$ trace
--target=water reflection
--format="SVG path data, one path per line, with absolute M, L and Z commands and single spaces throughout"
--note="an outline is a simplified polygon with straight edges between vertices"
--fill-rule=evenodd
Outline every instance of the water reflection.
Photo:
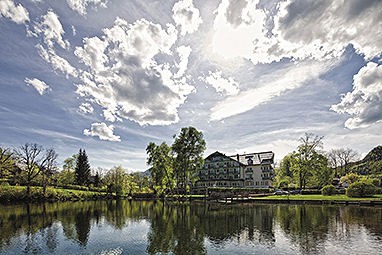
M 116 201 L 94 201 L 86 202 L 32 204 L 0 206 L 0 253 L 9 254 L 31 253 L 36 254 L 47 254 L 51 253 L 62 254 L 90 253 L 97 254 L 113 249 L 130 255 L 133 249 L 140 253 L 154 254 L 163 253 L 186 254 L 207 254 L 224 252 L 231 253 L 253 253 L 318 254 L 335 252 L 341 254 L 345 254 L 356 249 L 361 252 L 376 254 L 382 247 L 382 208 L 375 208 L 299 205 L 248 205 L 186 204 L 154 202 Z

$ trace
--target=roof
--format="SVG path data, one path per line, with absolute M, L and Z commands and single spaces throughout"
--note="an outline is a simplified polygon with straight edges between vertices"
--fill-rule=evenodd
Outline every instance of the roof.
M 234 161 L 238 162 L 243 165 L 258 165 L 267 163 L 269 164 L 273 164 L 274 157 L 274 153 L 271 151 L 256 153 L 243 154 L 239 154 L 231 156 L 227 156 L 224 154 L 217 151 L 208 156 L 206 159 L 211 160 L 215 157 L 218 156 L 227 158 Z M 252 160 L 251 164 L 249 164 L 250 159 L 251 160 Z
M 273 164 L 274 157 L 274 153 L 271 151 L 266 151 L 268 152 L 252 153 L 244 154 L 240 154 L 229 156 L 233 159 L 240 162 L 241 163 L 247 165 L 258 165 L 267 163 L 272 164 Z

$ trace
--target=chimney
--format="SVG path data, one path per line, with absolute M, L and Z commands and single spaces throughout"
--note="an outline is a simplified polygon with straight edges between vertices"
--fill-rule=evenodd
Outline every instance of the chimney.
M 239 161 L 239 154 L 237 154 L 236 157 L 237 157 L 237 161 Z

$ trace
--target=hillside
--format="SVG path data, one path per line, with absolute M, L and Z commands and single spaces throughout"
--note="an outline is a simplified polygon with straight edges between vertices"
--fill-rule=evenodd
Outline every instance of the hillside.
M 351 169 L 353 169 L 351 170 L 360 174 L 382 174 L 382 146 L 378 146 L 374 148 L 363 158 L 363 159 L 357 162 L 355 162 Z

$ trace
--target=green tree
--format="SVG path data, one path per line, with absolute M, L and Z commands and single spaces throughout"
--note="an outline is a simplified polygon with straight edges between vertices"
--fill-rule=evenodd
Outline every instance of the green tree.
M 4 148 L 0 147 L 0 179 L 2 178 L 6 178 L 10 177 L 13 167 L 14 169 L 15 163 L 12 157 L 13 157 L 13 154 L 11 150 L 7 148 Z
M 291 185 L 293 181 L 293 175 L 292 166 L 293 158 L 293 154 L 288 154 L 281 160 L 280 165 L 280 166 L 275 169 L 275 175 L 274 185 L 279 188 L 282 188 L 287 187 Z
M 168 189 L 172 191 L 174 187 L 174 179 L 173 162 L 173 158 L 171 154 L 171 148 L 164 142 L 160 145 L 156 145 L 155 143 L 151 142 L 146 149 L 148 156 L 147 160 L 147 164 L 151 166 L 149 170 L 152 178 L 153 184 L 153 188 L 155 193 L 159 194 Z
M 137 186 L 133 181 L 132 177 L 128 174 L 126 172 L 122 167 L 123 166 L 117 166 L 119 167 L 114 167 L 108 171 L 103 179 L 104 183 L 107 185 L 108 189 L 109 192 L 113 192 L 117 195 L 123 195 L 127 194 L 130 195 L 136 191 L 137 190 Z
M 79 152 L 76 162 L 75 172 L 76 182 L 79 185 L 86 185 L 89 183 L 90 171 L 90 165 L 88 161 L 88 157 L 85 151 L 85 150 L 80 149 Z
M 176 137 L 174 142 L 172 146 L 172 150 L 175 157 L 174 162 L 175 177 L 180 185 L 183 189 L 185 191 L 190 184 L 196 181 L 198 169 L 204 163 L 203 154 L 206 148 L 206 144 L 202 132 L 193 127 L 182 128 L 180 134 Z
M 305 188 L 309 180 L 314 174 L 313 170 L 317 164 L 317 160 L 319 153 L 318 155 L 317 149 L 322 148 L 322 141 L 323 137 L 318 136 L 311 133 L 305 133 L 305 136 L 299 139 L 300 143 L 297 151 L 292 154 L 293 159 L 292 164 L 293 175 L 296 180 L 298 184 L 300 189 Z

